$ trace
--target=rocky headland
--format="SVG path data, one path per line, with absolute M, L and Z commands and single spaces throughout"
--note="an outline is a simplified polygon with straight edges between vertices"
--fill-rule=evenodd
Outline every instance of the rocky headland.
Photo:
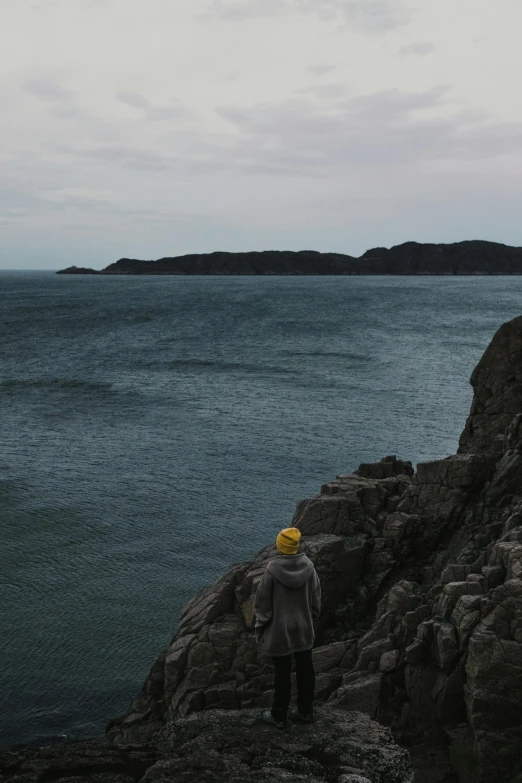
M 290 523 L 302 531 L 302 548 L 314 562 L 322 583 L 322 612 L 317 624 L 313 655 L 317 678 L 316 698 L 323 707 L 360 712 L 390 728 L 396 741 L 409 750 L 419 783 L 519 783 L 522 777 L 522 320 L 521 316 L 501 326 L 471 376 L 473 402 L 455 455 L 415 466 L 392 455 L 325 484 L 317 496 L 300 502 Z M 126 714 L 109 722 L 107 735 L 115 744 L 150 741 L 155 732 L 176 719 L 217 709 L 243 710 L 272 704 L 273 668 L 269 660 L 259 659 L 253 631 L 255 589 L 269 559 L 277 552 L 272 542 L 251 561 L 233 565 L 217 583 L 201 591 L 183 610 L 179 626 L 168 648 L 158 656 L 141 690 Z
M 273 666 L 258 654 L 253 628 L 255 591 L 268 559 L 277 553 L 274 542 L 262 549 L 251 561 L 235 564 L 214 584 L 201 591 L 185 607 L 171 643 L 153 662 L 150 673 L 126 714 L 109 721 L 106 746 L 78 743 L 0 753 L 0 782 L 43 783 L 47 780 L 96 778 L 97 783 L 168 780 L 178 783 L 271 781 L 353 783 L 407 783 L 414 773 L 416 783 L 522 783 L 522 316 L 499 327 L 472 374 L 473 402 L 455 455 L 416 465 L 391 455 L 324 484 L 316 496 L 299 502 L 290 524 L 302 530 L 302 548 L 314 562 L 322 583 L 322 606 L 313 653 L 316 676 L 317 722 L 306 727 L 296 724 L 281 732 L 260 722 L 259 708 L 272 703 Z
M 407 242 L 389 249 L 383 248 L 370 249 L 359 258 L 337 253 L 324 253 L 310 250 L 298 251 L 218 252 L 167 257 L 156 260 L 145 260 L 122 258 L 100 271 L 72 266 L 60 271 L 56 274 L 158 275 L 414 275 L 522 275 L 522 248 L 512 247 L 500 243 L 475 240 L 448 244 L 438 244 Z

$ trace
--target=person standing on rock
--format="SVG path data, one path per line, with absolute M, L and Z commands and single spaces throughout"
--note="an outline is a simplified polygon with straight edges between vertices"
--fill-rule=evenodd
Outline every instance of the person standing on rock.
M 321 586 L 314 565 L 305 553 L 298 553 L 301 534 L 298 528 L 285 528 L 277 535 L 276 544 L 279 554 L 270 560 L 258 585 L 255 597 L 255 633 L 260 652 L 273 659 L 274 670 L 274 696 L 271 710 L 262 710 L 262 720 L 281 728 L 285 727 L 291 696 L 291 677 L 292 655 L 295 659 L 297 692 L 297 709 L 290 710 L 290 718 L 295 721 L 312 722 L 315 679 L 312 657 L 312 649 L 315 636 L 313 621 L 319 617 L 321 605 Z

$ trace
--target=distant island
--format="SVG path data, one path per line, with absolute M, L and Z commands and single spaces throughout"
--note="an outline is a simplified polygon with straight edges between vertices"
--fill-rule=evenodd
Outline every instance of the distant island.
M 156 260 L 145 260 L 122 258 L 100 271 L 88 268 L 72 266 L 57 272 L 57 274 L 138 275 L 384 275 L 522 275 L 522 248 L 489 241 L 473 240 L 447 244 L 407 242 L 388 249 L 381 247 L 368 250 L 359 258 L 339 253 L 323 253 L 311 250 L 289 251 L 217 252 L 167 257 Z

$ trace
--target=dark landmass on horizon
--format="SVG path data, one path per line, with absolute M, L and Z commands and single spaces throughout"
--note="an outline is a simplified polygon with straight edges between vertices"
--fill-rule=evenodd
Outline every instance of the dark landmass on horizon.
M 522 275 L 522 248 L 509 246 L 500 243 L 478 240 L 447 244 L 407 242 L 389 249 L 381 247 L 368 250 L 359 258 L 337 253 L 323 253 L 311 250 L 291 251 L 216 252 L 201 254 L 190 254 L 153 260 L 145 260 L 122 258 L 100 271 L 72 266 L 60 271 L 56 274 L 140 275 L 371 275 Z

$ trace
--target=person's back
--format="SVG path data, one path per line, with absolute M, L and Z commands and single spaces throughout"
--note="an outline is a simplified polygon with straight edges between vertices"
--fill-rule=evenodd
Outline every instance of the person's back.
M 275 670 L 274 685 L 274 702 L 271 711 L 262 712 L 263 719 L 281 726 L 285 723 L 290 700 L 292 654 L 295 658 L 298 695 L 298 710 L 291 713 L 292 718 L 311 720 L 313 716 L 313 696 L 315 681 L 312 659 L 312 649 L 315 636 L 313 621 L 319 617 L 321 605 L 321 593 L 320 582 L 313 563 L 305 553 L 297 553 L 301 534 L 297 528 L 288 528 L 281 531 L 276 541 L 279 554 L 268 562 L 266 570 L 257 588 L 255 600 L 255 630 L 260 652 L 272 658 Z

